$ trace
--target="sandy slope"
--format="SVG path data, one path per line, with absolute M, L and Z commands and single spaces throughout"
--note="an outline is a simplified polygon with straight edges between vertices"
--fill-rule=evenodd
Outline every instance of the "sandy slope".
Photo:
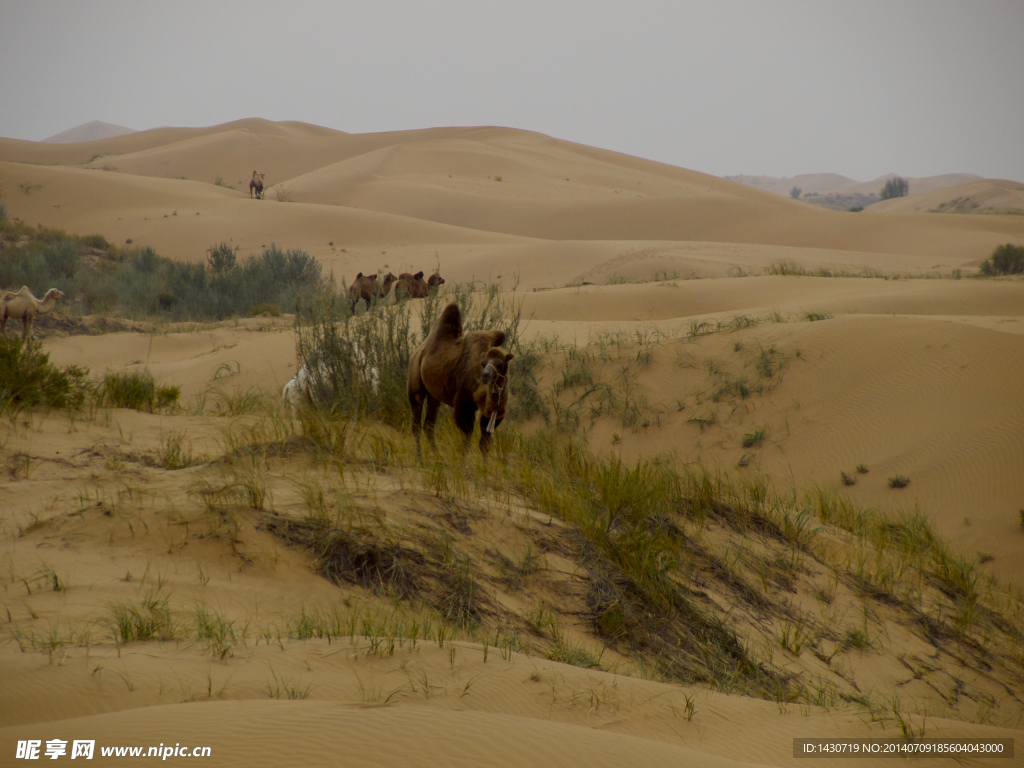
M 594 378 L 632 391 L 637 413 L 627 424 L 622 410 L 590 416 L 583 398 L 580 422 L 595 450 L 629 459 L 664 454 L 748 478 L 759 472 L 798 496 L 816 486 L 892 512 L 917 509 L 966 553 L 985 553 L 979 572 L 1024 587 L 1024 539 L 1017 511 L 1024 506 L 1024 282 L 763 275 L 774 264 L 809 272 L 948 275 L 957 268 L 969 273 L 999 243 L 1024 240 L 1024 217 L 923 214 L 898 209 L 933 193 L 888 203 L 889 214 L 830 212 L 705 175 L 511 129 L 456 128 L 355 136 L 303 124 L 246 120 L 205 129 L 160 129 L 85 144 L 49 145 L 0 139 L 0 191 L 10 216 L 153 248 L 178 260 L 201 260 L 209 246 L 225 240 L 250 253 L 271 244 L 307 250 L 337 274 L 439 267 L 450 280 L 518 280 L 528 334 L 586 348 Z M 0 529 L 0 624 L 41 635 L 104 617 L 113 601 L 133 599 L 156 580 L 174 589 L 182 612 L 201 600 L 254 629 L 232 657 L 215 661 L 203 643 L 137 643 L 118 649 L 104 637 L 62 647 L 54 657 L 0 644 L 0 764 L 21 738 L 95 738 L 106 744 L 201 743 L 215 745 L 215 764 L 279 765 L 298 754 L 304 764 L 596 764 L 791 765 L 793 736 L 893 734 L 855 708 L 790 706 L 562 665 L 534 656 L 482 657 L 480 646 L 429 644 L 380 659 L 361 644 L 260 640 L 256 630 L 290 619 L 300 606 L 338 606 L 363 598 L 356 587 L 340 590 L 312 573 L 309 556 L 244 523 L 240 556 L 228 523 L 199 515 L 189 470 L 170 472 L 151 465 L 167 436 L 184 433 L 194 452 L 218 455 L 233 419 L 216 413 L 222 396 L 257 388 L 275 399 L 296 367 L 294 334 L 286 318 L 249 320 L 175 332 L 46 337 L 52 361 L 104 371 L 146 367 L 205 413 L 153 415 L 117 410 L 74 422 L 58 416 L 16 427 L 0 423 Z M 864 687 L 904 691 L 933 735 L 1020 735 L 1020 721 L 986 725 L 990 681 L 979 673 L 966 682 L 984 693 L 957 710 L 944 686 L 909 675 L 897 656 L 865 652 L 851 662 Z M 431 504 L 397 480 L 367 473 L 357 484 L 360 499 L 397 515 Z M 324 468 L 278 459 L 275 504 L 298 504 L 301 478 Z M 549 345 L 541 385 L 560 381 L 566 354 Z M 244 185 L 254 167 L 267 173 L 268 200 L 250 200 Z M 275 700 L 281 682 L 312 688 L 307 701 Z M 66 593 L 45 588 L 48 567 L 71 582 Z M 904 626 L 893 623 L 890 637 L 923 655 Z M 570 580 L 573 564 L 551 557 L 552 572 Z M 893 491 L 885 481 L 896 473 L 910 477 L 909 487 Z M 761 446 L 743 448 L 745 434 L 765 428 Z M 514 610 L 548 598 L 539 592 L 520 596 Z M 504 517 L 488 524 L 504 544 Z M 842 486 L 839 471 L 858 477 L 855 486 Z M 687 696 L 697 702 L 692 720 L 684 716 Z
M 872 211 L 895 213 L 930 212 L 934 210 L 957 209 L 948 212 L 957 213 L 968 211 L 973 203 L 980 212 L 991 211 L 1001 213 L 1008 211 L 1024 212 L 1024 184 L 1008 180 L 985 179 L 957 185 L 919 195 L 882 201 L 871 206 Z
M 91 121 L 41 140 L 45 143 L 59 143 L 57 144 L 88 142 L 135 133 L 135 129 L 100 121 Z

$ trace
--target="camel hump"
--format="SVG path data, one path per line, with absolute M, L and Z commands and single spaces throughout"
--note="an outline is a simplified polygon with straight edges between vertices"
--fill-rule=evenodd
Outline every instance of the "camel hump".
M 488 332 L 492 348 L 493 347 L 499 347 L 503 345 L 506 340 L 506 333 L 501 330 L 493 330 Z
M 457 304 L 451 303 L 445 307 L 437 322 L 437 327 L 440 335 L 447 336 L 453 338 L 460 338 L 463 332 L 461 320 L 461 313 Z
M 363 273 L 362 272 L 358 272 L 356 278 L 357 280 L 363 277 Z
M 413 275 L 414 279 L 418 280 L 422 279 L 424 275 L 424 271 L 420 271 Z

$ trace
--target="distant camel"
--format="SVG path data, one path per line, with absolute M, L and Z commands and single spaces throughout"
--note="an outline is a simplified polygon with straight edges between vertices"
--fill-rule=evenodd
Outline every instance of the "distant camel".
M 365 277 L 360 271 L 349 289 L 350 299 L 354 310 L 360 300 L 364 301 L 368 309 L 373 299 L 383 299 L 391 292 L 392 286 L 397 279 L 390 271 L 384 278 L 382 282 L 378 282 L 376 273 Z
M 499 347 L 506 339 L 505 331 L 498 330 L 470 332 L 464 335 L 459 307 L 453 303 L 444 309 L 427 338 L 413 351 L 408 372 L 408 397 L 411 409 L 413 433 L 418 454 L 420 450 L 420 436 L 423 406 L 426 402 L 426 430 L 430 443 L 434 444 L 434 426 L 441 403 L 452 406 L 457 426 L 464 436 L 464 451 L 468 446 L 474 427 L 476 411 L 480 411 L 480 448 L 483 453 L 488 453 L 493 432 L 502 421 L 506 413 L 508 394 L 507 380 L 509 363 L 514 357 Z
M 394 288 L 396 299 L 405 297 L 416 298 L 424 298 L 428 296 L 429 292 L 428 284 L 423 280 L 424 272 L 419 270 L 415 275 L 408 273 L 401 273 Z
M 420 271 L 414 275 L 407 273 L 400 274 L 395 289 L 396 298 L 408 297 L 415 298 L 425 298 L 433 290 L 446 282 L 438 273 L 434 273 L 428 280 L 424 281 L 424 272 Z
M 63 292 L 55 288 L 48 290 L 43 299 L 39 300 L 32 294 L 27 286 L 23 286 L 18 293 L 6 292 L 0 295 L 0 334 L 4 331 L 8 319 L 21 319 L 23 324 L 23 339 L 32 336 L 32 325 L 35 317 L 47 314 L 52 311 L 57 301 L 65 296 Z
M 392 273 L 388 271 L 388 274 L 384 277 L 383 282 L 379 287 L 377 297 L 382 299 L 389 295 L 392 289 L 393 284 L 399 279 Z
M 252 198 L 255 191 L 255 199 L 263 199 L 264 183 L 265 173 L 259 173 L 254 170 L 253 175 L 250 181 L 249 186 L 250 197 Z
M 364 300 L 368 309 L 373 299 L 378 296 L 377 279 L 377 273 L 365 277 L 360 271 L 349 289 L 350 298 L 352 302 L 353 311 L 360 300 Z

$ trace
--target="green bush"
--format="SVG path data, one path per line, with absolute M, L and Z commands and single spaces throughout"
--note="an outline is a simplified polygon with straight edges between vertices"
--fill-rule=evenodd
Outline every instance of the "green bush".
M 997 247 L 989 258 L 983 262 L 980 268 L 980 273 L 989 276 L 1019 274 L 1024 274 L 1024 246 L 1010 244 L 1008 243 Z
M 99 402 L 101 406 L 128 408 L 152 413 L 159 409 L 173 407 L 180 397 L 180 386 L 158 386 L 149 370 L 135 372 L 108 372 L 98 390 Z
M 55 408 L 78 408 L 84 403 L 89 389 L 87 379 L 88 371 L 75 366 L 59 369 L 50 363 L 48 354 L 43 352 L 41 342 L 0 335 L 0 409 L 6 409 L 14 405 L 43 406 Z
M 39 295 L 54 286 L 65 293 L 64 307 L 88 314 L 114 314 L 137 318 L 163 317 L 172 320 L 218 320 L 233 316 L 246 316 L 254 306 L 273 304 L 286 311 L 295 311 L 300 303 L 323 283 L 320 264 L 304 251 L 283 251 L 275 245 L 239 264 L 232 247 L 225 242 L 211 248 L 206 263 L 179 263 L 158 255 L 150 248 L 117 249 L 111 246 L 101 234 L 78 238 L 57 230 L 36 229 L 10 222 L 0 222 L 0 286 L 16 289 L 25 284 Z M 88 251 L 106 251 L 98 259 Z

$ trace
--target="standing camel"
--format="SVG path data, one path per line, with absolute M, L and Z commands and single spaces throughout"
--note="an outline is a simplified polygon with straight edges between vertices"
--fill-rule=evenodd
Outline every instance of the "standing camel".
M 264 181 L 265 174 L 256 172 L 254 169 L 253 175 L 250 181 L 249 186 L 250 197 L 252 198 L 255 191 L 255 199 L 263 199 Z
M 468 448 L 478 412 L 481 436 L 479 444 L 482 454 L 489 451 L 492 434 L 506 414 L 508 395 L 508 371 L 513 355 L 500 348 L 507 338 L 503 330 L 480 331 L 464 333 L 458 304 L 451 303 L 444 309 L 428 336 L 412 354 L 408 371 L 408 398 L 411 410 L 413 435 L 419 455 L 421 427 L 424 421 L 423 407 L 426 403 L 425 427 L 430 443 L 434 444 L 434 426 L 441 403 L 453 406 L 456 425 L 464 437 L 463 449 Z
M 32 325 L 35 317 L 47 314 L 52 311 L 58 299 L 63 298 L 65 294 L 57 288 L 50 288 L 42 300 L 36 299 L 27 286 L 23 286 L 17 293 L 7 291 L 0 296 L 0 334 L 4 331 L 8 319 L 21 319 L 23 324 L 23 339 L 32 336 Z

